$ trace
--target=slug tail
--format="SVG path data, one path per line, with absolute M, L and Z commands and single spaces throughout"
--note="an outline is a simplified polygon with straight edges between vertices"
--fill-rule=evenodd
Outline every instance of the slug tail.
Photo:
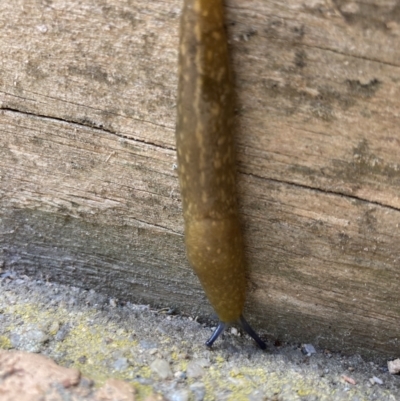
M 206 342 L 205 345 L 209 347 L 211 347 L 215 341 L 225 329 L 226 328 L 226 324 L 224 322 L 220 321 L 217 327 L 211 336 Z
M 244 331 L 254 339 L 254 340 L 261 349 L 264 350 L 266 349 L 266 345 L 265 342 L 263 342 L 257 334 L 252 328 L 242 315 L 241 315 L 239 319 L 239 321 Z

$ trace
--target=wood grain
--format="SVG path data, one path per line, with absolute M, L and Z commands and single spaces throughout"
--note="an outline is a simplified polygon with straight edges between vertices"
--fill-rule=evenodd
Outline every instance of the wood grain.
M 366 354 L 395 355 L 400 343 L 400 284 L 400 139 L 398 134 L 400 123 L 400 8 L 397 2 L 386 0 L 353 1 L 337 0 L 240 1 L 230 0 L 226 2 L 231 53 L 236 87 L 235 133 L 238 145 L 239 195 L 247 248 L 249 283 L 247 313 L 255 327 L 263 329 L 271 340 L 312 342 L 316 346 Z M 177 74 L 177 49 L 181 1 L 65 0 L 0 2 L 0 238 L 2 267 L 102 291 L 120 299 L 174 306 L 186 313 L 210 316 L 211 310 L 197 280 L 186 261 L 183 243 L 183 224 L 177 177 L 174 139 Z

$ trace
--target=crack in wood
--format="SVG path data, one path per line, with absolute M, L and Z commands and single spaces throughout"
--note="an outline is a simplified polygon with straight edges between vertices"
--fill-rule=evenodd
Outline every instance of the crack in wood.
M 298 45 L 312 49 L 318 49 L 324 51 L 331 52 L 339 55 L 366 61 L 373 62 L 393 67 L 400 67 L 400 65 L 398 64 L 389 62 L 374 58 L 353 54 L 348 53 L 346 52 L 342 52 L 331 48 L 314 45 L 309 45 L 305 43 L 298 43 Z
M 97 130 L 105 133 L 114 135 L 122 139 L 131 140 L 139 143 L 173 151 L 175 151 L 175 148 L 166 146 L 161 146 L 155 143 L 136 138 L 118 133 L 117 132 L 106 128 L 101 124 L 99 125 L 89 120 L 83 120 L 82 122 L 65 119 L 60 117 L 48 116 L 20 110 L 12 108 L 5 106 L 0 106 L 0 110 L 7 111 L 12 113 L 16 113 L 36 118 L 49 120 L 53 121 L 76 125 L 82 128 L 89 128 Z M 142 122 L 154 125 L 156 124 L 145 120 L 141 120 Z M 160 125 L 159 127 L 164 128 L 168 128 Z
M 167 149 L 174 151 L 175 149 L 171 147 L 161 146 L 148 141 L 139 140 L 116 132 L 94 124 L 86 124 L 70 120 L 64 119 L 60 117 L 55 117 L 37 114 L 8 107 L 0 106 L 0 110 L 6 111 L 48 120 L 76 125 L 80 127 L 95 129 L 105 133 L 114 135 L 120 138 L 134 141 L 140 143 L 153 146 L 157 148 Z M 273 182 L 294 186 L 294 187 L 306 189 L 317 192 L 327 194 L 344 197 L 355 200 L 390 209 L 396 211 L 400 211 L 400 209 L 390 205 L 348 194 L 324 189 L 294 182 L 278 180 L 277 179 L 262 177 L 255 174 L 247 173 L 242 173 L 263 180 L 267 179 Z
M 258 179 L 267 180 L 271 182 L 288 185 L 295 187 L 317 192 L 323 194 L 338 196 L 358 201 L 363 202 L 385 208 L 398 212 L 400 211 L 400 209 L 393 206 L 375 201 L 362 198 L 355 195 L 351 195 L 343 192 L 338 192 L 324 189 L 294 182 L 278 180 L 278 179 L 264 177 L 251 173 L 241 173 Z

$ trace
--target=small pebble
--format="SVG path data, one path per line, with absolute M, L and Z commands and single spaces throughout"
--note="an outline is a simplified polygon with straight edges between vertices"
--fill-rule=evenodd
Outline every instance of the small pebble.
M 83 355 L 78 358 L 78 362 L 81 364 L 85 364 L 87 361 L 87 356 L 85 355 Z
M 48 330 L 50 334 L 55 335 L 53 334 L 57 334 L 60 328 L 60 326 L 59 322 L 55 321 L 53 322 L 52 322 Z
M 63 341 L 69 333 L 71 329 L 70 323 L 69 325 L 68 323 L 61 326 L 61 327 L 56 334 L 55 337 L 54 337 L 56 341 Z
M 374 383 L 381 385 L 383 384 L 383 381 L 377 377 L 375 376 L 373 376 L 372 379 Z
M 187 376 L 185 372 L 179 371 L 178 371 L 174 373 L 174 377 L 178 379 L 179 381 L 179 379 L 183 380 L 181 379 L 186 379 Z
M 352 378 L 348 376 L 344 375 L 342 375 L 343 380 L 348 383 L 354 385 L 356 385 L 356 381 Z
M 400 358 L 392 361 L 389 361 L 387 362 L 388 368 L 390 374 L 399 374 L 400 372 Z
M 255 391 L 251 393 L 249 397 L 249 401 L 264 401 L 265 399 L 264 392 L 259 390 L 255 390 Z
M 157 351 L 157 343 L 153 341 L 143 340 L 142 339 L 139 343 L 140 347 L 144 349 L 152 349 L 150 350 L 156 349 Z
M 155 359 L 150 365 L 151 370 L 159 376 L 162 380 L 173 377 L 172 376 L 172 372 L 169 364 L 166 360 L 162 359 Z
M 311 356 L 312 354 L 316 354 L 316 351 L 313 345 L 311 344 L 303 344 L 302 350 L 303 354 L 308 355 L 306 356 Z
M 135 380 L 139 383 L 143 385 L 144 385 L 148 386 L 153 384 L 155 382 L 152 379 L 148 378 L 140 377 L 136 377 Z
M 37 25 L 36 27 L 38 31 L 42 33 L 46 33 L 48 30 L 47 26 L 45 25 Z
M 40 352 L 42 346 L 49 338 L 47 334 L 41 330 L 34 328 L 28 326 L 22 333 L 12 333 L 10 337 L 11 343 L 13 347 L 17 349 L 22 350 L 29 352 L 36 353 Z
M 204 398 L 206 393 L 205 386 L 203 383 L 197 382 L 195 383 L 194 383 L 189 387 L 193 395 L 194 400 L 197 401 L 203 401 Z
M 169 399 L 172 401 L 187 401 L 189 400 L 189 396 L 190 394 L 188 390 L 182 389 L 183 390 L 178 390 L 171 393 L 170 394 Z
M 203 368 L 207 368 L 210 367 L 210 361 L 208 359 L 204 358 L 199 358 L 197 359 L 196 360 L 197 364 Z
M 186 369 L 187 377 L 192 378 L 198 378 L 203 376 L 204 375 L 204 371 L 202 367 L 196 362 L 198 361 L 191 361 L 187 366 L 187 371 Z
M 127 358 L 121 357 L 116 360 L 113 365 L 113 369 L 117 371 L 121 371 L 125 370 L 129 367 L 129 363 Z

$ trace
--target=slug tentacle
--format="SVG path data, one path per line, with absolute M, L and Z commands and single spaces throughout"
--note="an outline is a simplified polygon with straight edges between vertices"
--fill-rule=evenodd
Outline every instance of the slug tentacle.
M 242 317 L 246 288 L 244 250 L 236 197 L 235 172 L 235 154 L 232 127 L 233 103 L 227 41 L 224 24 L 222 0 L 185 0 L 182 13 L 179 50 L 179 72 L 176 138 L 179 177 L 185 226 L 185 237 L 186 249 L 189 261 L 198 276 L 209 300 L 220 320 L 218 328 L 206 343 L 210 347 L 224 329 L 225 323 L 242 322 L 242 326 L 263 349 L 262 342 Z
M 266 349 L 266 345 L 260 338 L 257 334 L 252 328 L 242 315 L 241 315 L 239 320 L 242 327 L 248 335 L 250 335 L 262 350 Z
M 210 338 L 207 340 L 205 344 L 209 347 L 211 347 L 217 338 L 222 334 L 226 327 L 226 325 L 225 323 L 220 321 L 217 327 L 214 331 Z

